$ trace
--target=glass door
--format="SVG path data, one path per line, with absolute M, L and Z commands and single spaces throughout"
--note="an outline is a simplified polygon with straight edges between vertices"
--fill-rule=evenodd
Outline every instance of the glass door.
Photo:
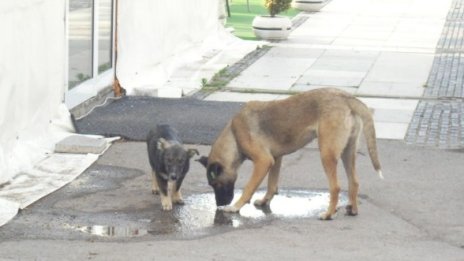
M 68 50 L 67 91 L 65 97 L 65 102 L 70 109 L 84 101 L 94 96 L 102 89 L 112 84 L 113 66 L 114 5 L 113 0 L 68 0 L 67 23 Z

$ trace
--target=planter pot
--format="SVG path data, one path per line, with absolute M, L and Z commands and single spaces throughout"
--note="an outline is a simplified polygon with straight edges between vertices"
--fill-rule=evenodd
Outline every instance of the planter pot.
M 288 17 L 278 16 L 273 17 L 269 16 L 256 16 L 252 23 L 253 30 L 255 34 L 258 38 L 269 40 L 279 40 L 286 39 L 291 31 L 292 27 L 291 21 Z
M 329 2 L 328 0 L 293 0 L 292 6 L 297 9 L 304 11 L 313 12 L 317 12 Z

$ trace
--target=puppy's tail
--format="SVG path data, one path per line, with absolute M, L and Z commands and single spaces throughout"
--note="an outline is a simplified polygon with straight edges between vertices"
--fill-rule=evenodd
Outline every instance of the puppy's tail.
M 353 97 L 352 99 L 349 99 L 349 105 L 353 112 L 360 117 L 363 123 L 363 132 L 366 139 L 366 142 L 370 158 L 373 166 L 376 171 L 381 179 L 384 179 L 381 169 L 381 165 L 378 157 L 376 139 L 376 134 L 374 125 L 374 121 L 371 113 L 366 105 L 357 99 Z

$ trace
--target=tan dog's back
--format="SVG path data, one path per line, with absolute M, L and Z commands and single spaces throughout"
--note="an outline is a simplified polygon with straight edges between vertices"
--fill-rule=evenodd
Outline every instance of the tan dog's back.
M 256 101 L 248 102 L 234 118 L 232 121 L 241 127 L 246 126 L 249 136 L 243 138 L 248 142 L 270 144 L 271 153 L 275 156 L 280 156 L 294 152 L 308 143 L 318 136 L 320 121 L 332 128 L 325 129 L 324 131 L 335 130 L 342 123 L 346 124 L 346 128 L 362 128 L 362 126 L 351 121 L 353 117 L 359 117 L 364 125 L 363 129 L 365 134 L 371 158 L 375 169 L 380 171 L 380 164 L 377 156 L 375 140 L 375 131 L 371 114 L 367 106 L 349 93 L 337 89 L 329 88 L 323 88 L 310 91 L 292 96 L 286 99 L 268 102 L 262 102 Z M 339 144 L 339 146 L 344 146 L 347 144 Z M 341 140 L 337 142 L 345 142 Z

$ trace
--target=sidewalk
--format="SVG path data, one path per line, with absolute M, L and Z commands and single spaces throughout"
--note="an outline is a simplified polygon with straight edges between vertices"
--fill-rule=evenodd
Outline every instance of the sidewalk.
M 432 96 L 435 110 L 440 108 L 435 100 L 436 96 L 429 95 L 442 87 L 434 83 L 447 77 L 458 86 L 462 86 L 462 81 L 456 82 L 455 77 L 464 75 L 459 64 L 460 55 L 455 55 L 451 63 L 444 61 L 443 53 L 453 48 L 454 52 L 461 50 L 462 41 L 455 40 L 461 33 L 450 22 L 455 17 L 460 17 L 461 9 L 460 0 L 451 5 L 452 0 L 438 1 L 376 1 L 355 0 L 351 1 L 332 1 L 319 13 L 301 13 L 297 19 L 307 19 L 292 32 L 288 40 L 270 44 L 273 48 L 242 72 L 226 86 L 226 91 L 214 93 L 205 99 L 224 101 L 272 100 L 286 97 L 285 93 L 303 91 L 321 87 L 336 87 L 352 93 L 361 98 L 369 107 L 373 108 L 378 138 L 387 139 L 407 140 L 410 144 L 433 145 L 449 148 L 458 148 L 464 146 L 464 129 L 459 122 L 464 122 L 464 116 L 457 116 L 463 109 L 458 103 L 443 107 L 451 112 L 443 116 L 452 118 L 450 125 L 453 129 L 444 134 L 426 130 L 427 142 L 423 142 L 425 120 L 419 120 L 431 105 L 420 102 L 425 91 L 428 98 Z M 461 92 L 449 92 L 448 98 L 462 98 Z M 440 128 L 439 124 L 448 124 L 445 120 L 433 124 L 434 129 Z M 446 144 L 437 140 L 444 140 L 446 135 Z M 446 22 L 446 26 L 442 36 L 442 29 Z M 448 75 L 449 69 L 455 73 Z

